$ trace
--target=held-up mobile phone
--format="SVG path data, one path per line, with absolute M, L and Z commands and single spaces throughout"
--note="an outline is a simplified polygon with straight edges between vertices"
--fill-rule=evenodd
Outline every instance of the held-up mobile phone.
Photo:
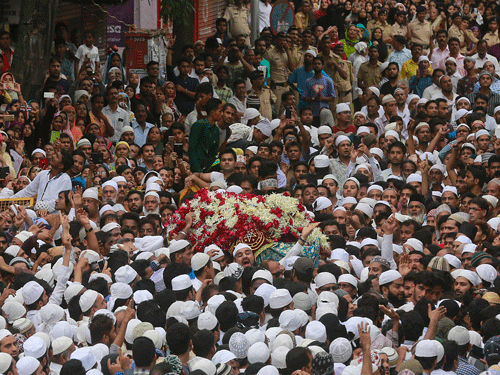
M 183 144 L 181 143 L 174 143 L 173 150 L 173 152 L 175 152 L 179 158 L 182 158 L 183 154 Z
M 482 348 L 475 345 L 472 345 L 472 348 L 470 352 L 470 355 L 475 358 L 480 359 L 484 358 L 484 353 Z
M 286 106 L 285 109 L 285 115 L 286 119 L 291 119 L 292 113 L 291 108 L 288 106 Z
M 14 115 L 9 114 L 7 115 L 8 114 L 4 115 L 4 121 L 7 122 L 14 121 L 15 117 Z
M 39 161 L 40 168 L 44 170 L 47 169 L 48 165 L 48 163 L 47 158 L 41 158 Z
M 174 145 L 174 138 L 173 136 L 169 136 L 168 139 L 168 141 L 172 149 L 173 149 Z
M 353 135 L 353 139 L 352 141 L 354 148 L 356 148 L 357 149 L 361 143 L 361 137 L 357 135 Z
M 44 92 L 44 99 L 51 99 L 55 97 L 55 94 L 52 92 Z
M 9 174 L 10 172 L 10 168 L 8 167 L 0 167 L 0 179 L 5 179 L 8 173 Z
M 449 123 L 448 122 L 447 129 L 449 133 L 450 133 L 454 131 L 454 130 L 453 126 Z
M 14 84 L 10 82 L 6 82 L 5 84 L 4 82 L 4 89 L 7 90 L 13 90 L 14 88 Z
M 94 164 L 102 164 L 103 162 L 103 154 L 98 152 L 92 152 L 91 155 L 91 159 Z

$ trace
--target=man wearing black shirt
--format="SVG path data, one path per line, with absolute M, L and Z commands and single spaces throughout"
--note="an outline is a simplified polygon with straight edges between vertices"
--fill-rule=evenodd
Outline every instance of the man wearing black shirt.
M 388 66 L 387 71 L 387 77 L 389 80 L 381 86 L 380 91 L 380 92 L 382 96 L 389 95 L 389 94 L 394 96 L 394 92 L 397 87 L 398 78 L 399 72 L 399 67 L 398 63 L 394 62 L 390 62 Z

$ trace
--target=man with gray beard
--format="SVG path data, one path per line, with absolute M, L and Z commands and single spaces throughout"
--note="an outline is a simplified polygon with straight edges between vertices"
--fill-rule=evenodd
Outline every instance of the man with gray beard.
M 422 195 L 417 194 L 413 194 L 410 198 L 408 205 L 408 212 L 409 216 L 420 224 L 423 224 L 425 217 L 425 207 L 423 202 L 424 200 Z
M 160 199 L 158 193 L 155 191 L 150 191 L 146 193 L 144 202 L 143 213 L 144 211 L 144 216 L 146 216 L 150 214 L 154 214 L 159 215 L 159 209 Z

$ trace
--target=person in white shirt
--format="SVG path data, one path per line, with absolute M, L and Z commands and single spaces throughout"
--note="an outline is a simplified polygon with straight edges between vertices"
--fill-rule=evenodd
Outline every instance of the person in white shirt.
M 441 77 L 445 74 L 443 70 L 441 69 L 435 69 L 433 72 L 432 76 L 433 84 L 425 89 L 422 95 L 422 98 L 429 100 L 441 92 L 440 86 L 439 85 L 439 81 Z
M 48 206 L 48 213 L 55 212 L 55 203 L 58 198 L 59 193 L 62 191 L 72 190 L 72 186 L 71 179 L 66 172 L 73 166 L 73 157 L 67 152 L 62 150 L 60 151 L 55 151 L 47 155 L 48 162 L 51 169 L 39 172 L 32 182 L 22 190 L 10 197 L 13 198 L 25 198 L 37 196 L 37 202 L 45 202 Z
M 484 40 L 480 40 L 477 44 L 477 52 L 479 52 L 472 56 L 476 63 L 475 62 L 476 69 L 482 69 L 483 66 L 486 61 L 489 61 L 493 63 L 495 67 L 495 71 L 499 72 L 500 70 L 500 66 L 496 57 L 487 53 L 488 49 L 488 45 L 486 41 Z
M 102 113 L 110 118 L 112 126 L 114 130 L 114 135 L 108 138 L 113 144 L 119 141 L 122 134 L 123 126 L 130 126 L 130 117 L 129 113 L 118 105 L 118 90 L 113 87 L 108 87 L 106 91 L 106 98 L 109 104 L 102 109 Z
M 95 64 L 100 63 L 98 48 L 94 44 L 94 36 L 93 31 L 87 29 L 84 33 L 84 44 L 80 45 L 75 55 L 75 76 L 79 73 L 81 68 L 84 63 L 87 64 L 87 62 L 95 73 L 96 69 L 101 67 Z
M 456 94 L 458 81 L 463 77 L 458 73 L 457 68 L 457 64 L 455 58 L 451 57 L 446 58 L 445 67 L 447 75 L 451 78 L 451 79 L 453 87 L 453 92 Z

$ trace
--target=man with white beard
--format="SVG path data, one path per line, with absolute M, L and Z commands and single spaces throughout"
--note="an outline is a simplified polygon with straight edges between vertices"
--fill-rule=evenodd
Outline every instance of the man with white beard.
M 149 214 L 159 214 L 159 209 L 160 199 L 158 193 L 155 191 L 150 191 L 146 193 L 144 203 L 143 211 L 145 216 Z
M 410 217 L 416 221 L 421 224 L 424 222 L 425 216 L 425 207 L 423 203 L 423 196 L 422 196 L 418 194 L 413 194 L 410 198 L 408 205 L 408 213 Z
M 103 202 L 111 202 L 116 203 L 118 190 L 118 186 L 116 182 L 112 180 L 109 180 L 102 184 L 102 198 Z

